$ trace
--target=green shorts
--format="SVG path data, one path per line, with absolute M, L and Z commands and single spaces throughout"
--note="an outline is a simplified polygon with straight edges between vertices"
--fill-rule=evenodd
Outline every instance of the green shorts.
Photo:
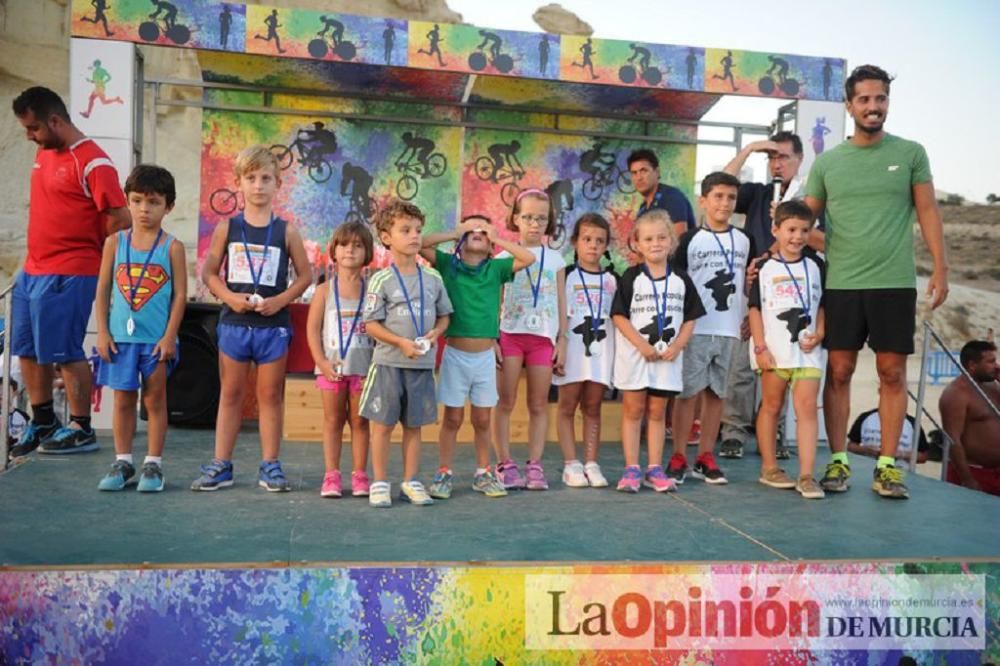
M 822 378 L 822 370 L 818 368 L 803 367 L 797 368 L 778 368 L 771 370 L 775 375 L 787 382 L 793 384 L 799 380 L 818 380 Z

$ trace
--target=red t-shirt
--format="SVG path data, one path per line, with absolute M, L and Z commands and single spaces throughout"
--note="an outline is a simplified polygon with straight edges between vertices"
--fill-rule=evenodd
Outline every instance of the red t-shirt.
M 117 172 L 107 155 L 92 139 L 84 139 L 65 150 L 39 149 L 32 172 L 25 272 L 35 275 L 99 275 L 103 244 L 107 235 L 104 211 L 126 206 L 126 199 L 119 183 Z

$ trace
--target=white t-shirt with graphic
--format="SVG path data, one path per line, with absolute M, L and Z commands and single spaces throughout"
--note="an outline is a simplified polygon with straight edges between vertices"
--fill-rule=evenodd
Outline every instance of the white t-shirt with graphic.
M 501 332 L 519 334 L 528 334 L 548 337 L 554 344 L 558 331 L 558 288 L 557 275 L 567 266 L 560 253 L 543 246 L 528 248 L 535 256 L 535 263 L 516 273 L 513 280 L 504 286 L 500 328 Z M 538 283 L 537 305 L 532 288 Z M 496 256 L 500 257 L 512 256 L 505 251 Z
M 811 251 L 805 251 L 797 261 L 785 263 L 774 256 L 758 264 L 759 272 L 750 290 L 749 307 L 757 309 L 761 312 L 765 337 L 765 344 L 775 359 L 775 367 L 781 369 L 809 368 L 824 369 L 822 349 L 818 346 L 808 353 L 804 352 L 799 345 L 800 334 L 805 331 L 815 332 L 818 312 L 823 303 L 823 286 L 825 282 L 825 266 L 823 261 Z M 752 351 L 754 346 L 752 339 L 749 343 L 751 366 L 757 370 L 756 358 Z
M 747 263 L 755 254 L 751 239 L 740 229 L 730 226 L 726 231 L 716 232 L 704 227 L 687 231 L 682 235 L 672 261 L 677 270 L 685 272 L 696 287 L 706 312 L 695 324 L 695 335 L 713 335 L 739 338 L 741 325 L 746 314 L 745 283 Z
M 635 329 L 652 345 L 661 340 L 669 344 L 676 338 L 683 323 L 703 316 L 705 311 L 696 290 L 687 274 L 672 269 L 668 275 L 655 281 L 651 280 L 643 264 L 628 269 L 620 280 L 612 308 L 612 315 L 627 317 Z M 616 330 L 615 353 L 613 380 L 614 387 L 624 390 L 637 390 L 654 389 L 680 392 L 683 386 L 682 370 L 683 351 L 672 361 L 657 360 L 649 363 L 620 331 Z M 658 323 L 658 313 L 663 319 Z
M 327 281 L 328 287 L 326 306 L 324 313 L 322 337 L 324 352 L 327 359 L 336 366 L 339 362 L 343 362 L 343 375 L 366 375 L 371 364 L 374 342 L 366 333 L 366 326 L 360 313 L 363 304 L 360 299 L 340 298 L 339 303 L 339 316 L 337 305 L 338 301 L 334 293 L 335 281 L 331 279 Z M 346 353 L 342 359 L 340 349 L 346 344 Z M 318 367 L 315 374 L 320 374 Z
M 557 385 L 588 381 L 596 382 L 607 386 L 611 386 L 615 344 L 615 330 L 610 314 L 618 282 L 617 277 L 611 272 L 595 273 L 581 269 L 574 264 L 565 268 L 565 288 L 567 308 L 567 353 L 564 377 L 554 376 L 552 382 Z

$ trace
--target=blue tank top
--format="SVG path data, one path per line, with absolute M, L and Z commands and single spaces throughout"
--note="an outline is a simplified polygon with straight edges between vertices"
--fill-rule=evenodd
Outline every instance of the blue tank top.
M 287 252 L 286 237 L 287 222 L 277 217 L 272 218 L 269 239 L 267 227 L 257 227 L 247 224 L 241 213 L 230 219 L 227 238 L 226 284 L 231 292 L 245 294 L 256 293 L 265 298 L 278 295 L 287 290 L 289 257 Z M 227 305 L 223 305 L 219 323 L 239 326 L 262 327 L 289 326 L 289 312 L 285 309 L 272 316 L 266 317 L 255 312 L 235 313 Z M 254 284 L 255 274 L 259 280 L 255 291 Z M 248 249 L 252 264 L 248 264 Z
M 117 246 L 114 263 L 112 296 L 110 302 L 109 329 L 114 342 L 155 344 L 164 336 L 169 316 L 173 294 L 173 285 L 169 251 L 174 237 L 164 232 L 150 257 L 149 249 L 129 248 L 129 231 L 120 231 L 117 235 Z M 134 323 L 133 335 L 128 334 L 128 321 L 130 313 Z M 142 270 L 148 255 L 150 259 L 146 271 Z M 129 303 L 131 297 L 132 301 L 131 313 Z

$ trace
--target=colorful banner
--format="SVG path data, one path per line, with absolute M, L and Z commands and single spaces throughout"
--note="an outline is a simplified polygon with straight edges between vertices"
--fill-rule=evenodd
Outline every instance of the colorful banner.
M 1000 659 L 1000 565 L 993 563 L 823 564 L 819 563 L 636 565 L 497 567 L 430 566 L 239 569 L 145 569 L 70 571 L 0 571 L 0 663 L 233 663 L 598 664 L 637 663 L 741 665 L 940 664 L 975 666 Z
M 261 54 L 272 56 L 397 66 L 426 70 L 629 87 L 835 101 L 842 99 L 845 60 L 740 51 L 492 29 L 476 26 L 378 18 L 294 8 L 237 4 L 215 0 L 72 0 L 72 36 Z

